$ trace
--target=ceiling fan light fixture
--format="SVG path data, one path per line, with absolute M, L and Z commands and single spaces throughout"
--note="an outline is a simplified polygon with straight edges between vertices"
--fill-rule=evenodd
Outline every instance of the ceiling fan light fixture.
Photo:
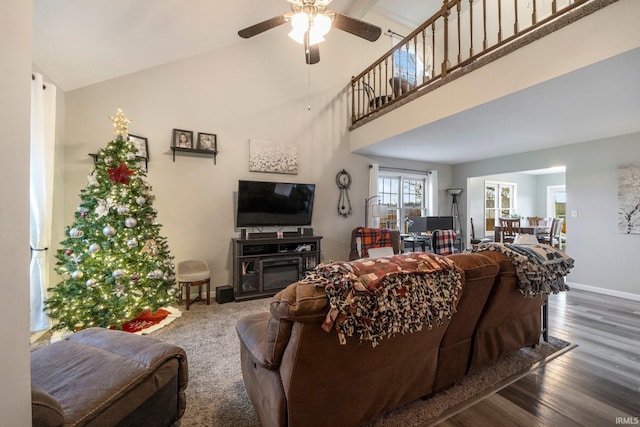
M 306 30 L 302 31 L 296 30 L 294 27 L 288 34 L 289 37 L 295 41 L 300 44 L 304 44 L 304 39 L 306 32 Z
M 322 34 L 320 34 L 316 29 L 315 31 L 315 27 L 312 27 L 309 31 L 309 45 L 311 46 L 319 43 L 325 41 L 325 40 Z
M 297 32 L 304 34 L 309 28 L 309 16 L 304 12 L 299 12 L 291 16 L 291 23 L 293 31 Z
M 317 32 L 321 36 L 325 35 L 331 30 L 332 21 L 330 17 L 326 15 L 322 14 L 316 14 L 313 19 L 313 25 L 311 30 Z

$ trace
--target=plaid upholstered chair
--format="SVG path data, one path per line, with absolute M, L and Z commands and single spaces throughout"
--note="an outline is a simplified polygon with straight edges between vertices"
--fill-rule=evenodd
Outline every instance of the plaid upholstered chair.
M 452 254 L 456 252 L 455 246 L 456 240 L 456 234 L 454 230 L 433 230 L 431 238 L 432 249 L 434 253 L 442 255 L 448 255 Z
M 382 228 L 374 228 L 358 227 L 352 230 L 350 254 L 349 260 L 369 257 L 368 250 L 372 248 L 392 247 L 394 255 L 401 252 L 401 242 L 399 230 L 394 230 Z

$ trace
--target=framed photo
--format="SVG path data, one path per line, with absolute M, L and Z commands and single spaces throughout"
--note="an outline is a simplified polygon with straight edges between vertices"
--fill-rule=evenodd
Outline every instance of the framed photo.
M 203 133 L 199 132 L 198 135 L 197 149 L 200 150 L 213 151 L 217 151 L 217 137 L 215 134 Z
M 133 144 L 136 149 L 136 157 L 143 158 L 149 160 L 148 142 L 147 138 L 130 134 L 128 140 Z
M 180 129 L 173 129 L 173 133 L 172 146 L 176 148 L 190 149 L 194 149 L 193 131 L 184 130 Z

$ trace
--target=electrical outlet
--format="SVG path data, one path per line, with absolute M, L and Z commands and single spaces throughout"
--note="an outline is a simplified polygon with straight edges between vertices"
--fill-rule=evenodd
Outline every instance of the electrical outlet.
M 571 213 L 571 217 L 573 218 L 577 218 L 578 216 L 578 211 L 576 210 L 572 210 Z

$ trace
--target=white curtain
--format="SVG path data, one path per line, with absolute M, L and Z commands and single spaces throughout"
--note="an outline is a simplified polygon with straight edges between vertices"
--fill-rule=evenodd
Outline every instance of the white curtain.
M 49 83 L 44 84 L 42 75 L 33 73 L 31 97 L 31 130 L 30 153 L 30 240 L 31 252 L 30 275 L 30 320 L 32 332 L 44 330 L 49 327 L 49 320 L 44 311 L 44 302 L 46 295 L 46 290 L 49 286 L 49 266 L 48 259 L 51 236 L 52 199 L 53 187 L 53 168 L 55 135 L 56 95 L 56 87 Z
M 378 184 L 379 164 L 370 164 L 369 185 L 369 189 L 367 199 L 378 194 Z M 371 205 L 380 203 L 380 200 L 374 197 L 375 198 L 371 199 L 368 207 L 369 211 L 365 214 L 369 219 L 369 227 L 378 229 L 380 222 L 378 217 L 373 217 L 371 209 Z
M 438 195 L 438 174 L 437 170 L 433 170 L 428 172 L 426 180 L 428 199 L 426 200 L 426 204 L 428 216 L 439 216 Z

